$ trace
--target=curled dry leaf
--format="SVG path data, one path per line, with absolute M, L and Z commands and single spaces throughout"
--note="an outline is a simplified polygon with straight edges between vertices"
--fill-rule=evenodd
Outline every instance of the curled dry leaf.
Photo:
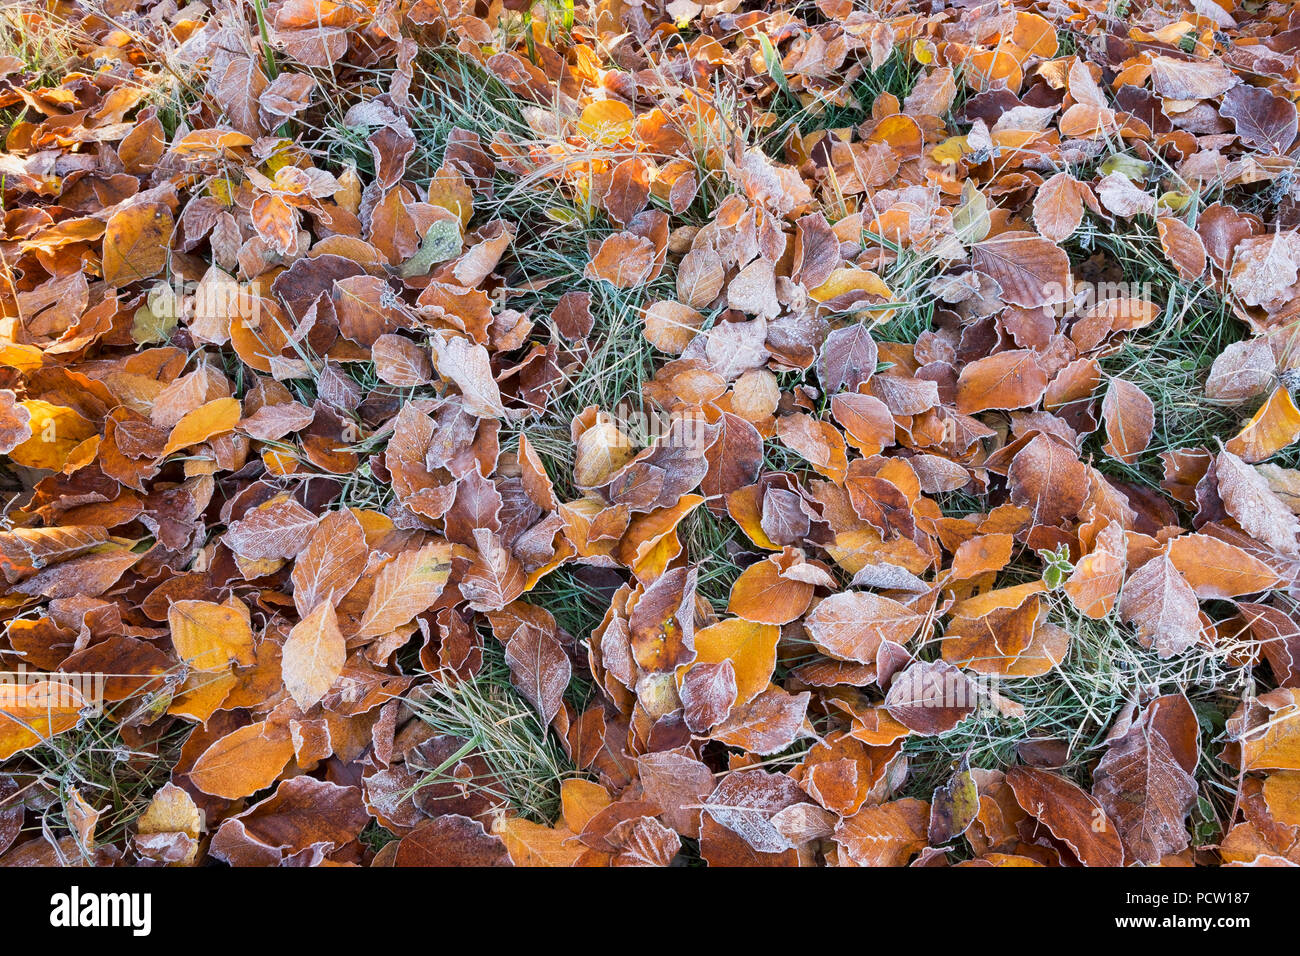
M 1196 232 L 1180 220 L 1167 216 L 1160 216 L 1157 221 L 1158 233 L 1163 251 L 1183 279 L 1192 280 L 1199 278 L 1204 273 L 1207 263 L 1207 255 L 1203 242 Z

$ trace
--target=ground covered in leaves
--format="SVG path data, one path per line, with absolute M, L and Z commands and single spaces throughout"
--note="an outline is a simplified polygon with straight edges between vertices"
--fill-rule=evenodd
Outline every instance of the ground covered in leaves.
M 42 0 L 0 10 L 0 427 L 4 512 L 0 538 L 0 863 L 127 865 L 1187 865 L 1300 863 L 1300 380 L 1300 177 L 1296 169 L 1300 10 L 1265 0 L 968 2 L 501 0 Z

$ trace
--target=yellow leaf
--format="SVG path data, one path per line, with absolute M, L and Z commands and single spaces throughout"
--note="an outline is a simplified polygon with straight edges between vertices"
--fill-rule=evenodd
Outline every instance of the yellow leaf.
M 776 661 L 776 649 L 781 629 L 774 625 L 755 623 L 738 618 L 724 620 L 695 632 L 696 663 L 710 664 L 730 660 L 734 670 L 739 704 L 747 703 L 770 685 Z M 679 670 L 679 677 L 685 672 L 686 668 Z
M 42 400 L 30 400 L 19 403 L 31 415 L 28 424 L 32 436 L 11 451 L 10 456 L 16 463 L 30 467 L 62 470 L 74 450 L 85 441 L 98 434 L 95 427 L 72 408 L 52 404 Z
M 1249 463 L 1263 461 L 1300 438 L 1300 412 L 1286 387 L 1278 387 L 1270 397 L 1236 436 L 1226 443 L 1226 449 Z
M 7 759 L 17 753 L 37 745 L 55 735 L 69 730 L 79 722 L 81 709 L 87 702 L 76 687 L 70 684 L 51 681 L 0 684 L 0 759 Z
M 608 145 L 623 139 L 631 132 L 634 120 L 633 113 L 629 107 L 617 100 L 601 100 L 589 104 L 583 111 L 577 123 L 577 130 L 580 135 L 598 145 Z
M 571 867 L 583 853 L 585 848 L 568 828 L 551 828 L 516 817 L 504 817 L 493 823 L 492 830 L 504 843 L 514 865 L 530 867 Z
M 282 672 L 286 688 L 300 708 L 307 710 L 320 700 L 331 687 L 341 671 L 346 657 L 345 639 L 339 629 L 335 609 L 326 601 L 322 601 L 303 620 L 293 627 L 283 647 Z
M 233 430 L 240 420 L 240 406 L 238 400 L 231 398 L 221 398 L 209 402 L 185 414 L 173 428 L 163 452 L 164 457 L 183 448 L 201 443 L 216 435 Z
M 247 612 L 241 605 L 223 604 L 199 600 L 175 601 L 168 610 L 168 622 L 171 629 L 173 643 L 180 658 L 198 670 L 218 670 L 226 667 L 232 661 L 246 667 L 254 662 L 253 637 Z
M 103 241 L 102 274 L 105 282 L 112 286 L 120 286 L 157 275 L 166 265 L 173 226 L 172 214 L 163 203 L 138 203 L 119 210 L 108 220 Z

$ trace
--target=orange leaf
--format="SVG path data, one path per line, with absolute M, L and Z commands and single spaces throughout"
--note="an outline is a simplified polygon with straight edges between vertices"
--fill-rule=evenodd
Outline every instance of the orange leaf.
M 105 282 L 112 286 L 120 286 L 158 275 L 167 263 L 169 247 L 174 226 L 171 212 L 164 204 L 156 202 L 144 202 L 126 206 L 116 211 L 107 222 L 103 242 L 102 273 Z
M 202 443 L 215 436 L 232 430 L 238 425 L 240 418 L 240 406 L 238 400 L 233 398 L 220 398 L 206 403 L 185 414 L 173 427 L 162 454 L 166 456 L 178 450 Z
M 1035 406 L 1043 396 L 1048 384 L 1047 376 L 1038 361 L 1037 353 L 1028 349 L 1006 351 L 974 361 L 964 366 L 958 379 L 956 393 L 958 410 L 964 414 L 971 414 L 990 409 L 1010 409 Z
M 805 582 L 784 577 L 776 560 L 768 559 L 753 564 L 742 573 L 733 585 L 727 611 L 753 623 L 779 625 L 795 620 L 807 609 L 814 591 L 814 585 Z
M 215 741 L 197 760 L 189 775 L 192 783 L 205 793 L 231 800 L 249 796 L 274 782 L 294 754 L 294 747 L 287 728 L 271 725 L 263 720 L 240 728 Z
M 1226 450 L 1251 463 L 1263 461 L 1300 438 L 1300 412 L 1286 387 L 1280 385 L 1237 435 L 1225 444 Z
M 1153 432 L 1155 419 L 1153 402 L 1141 389 L 1124 379 L 1115 378 L 1110 381 L 1102 406 L 1102 413 L 1106 426 L 1107 440 L 1103 448 L 1109 454 L 1127 464 L 1134 464 L 1138 459 L 1138 455 L 1148 446 Z

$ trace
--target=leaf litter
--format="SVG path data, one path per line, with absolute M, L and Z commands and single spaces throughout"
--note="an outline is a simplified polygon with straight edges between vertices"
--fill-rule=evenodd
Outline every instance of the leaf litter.
M 0 863 L 311 865 L 1187 865 L 1300 863 L 1300 525 L 1296 325 L 1300 318 L 1300 175 L 1296 175 L 1296 13 L 1286 4 L 1135 5 L 1120 19 L 1088 3 L 883 4 L 511 3 L 211 3 L 18 5 L 5 14 L 0 106 L 4 110 L 0 447 L 5 457 L 0 715 Z M 98 747 L 121 754 L 133 777 L 86 778 Z M 1161 377 L 1167 348 L 1181 349 L 1194 389 Z M 61 60 L 39 55 L 57 32 Z M 1198 415 L 1224 429 L 1179 427 Z

